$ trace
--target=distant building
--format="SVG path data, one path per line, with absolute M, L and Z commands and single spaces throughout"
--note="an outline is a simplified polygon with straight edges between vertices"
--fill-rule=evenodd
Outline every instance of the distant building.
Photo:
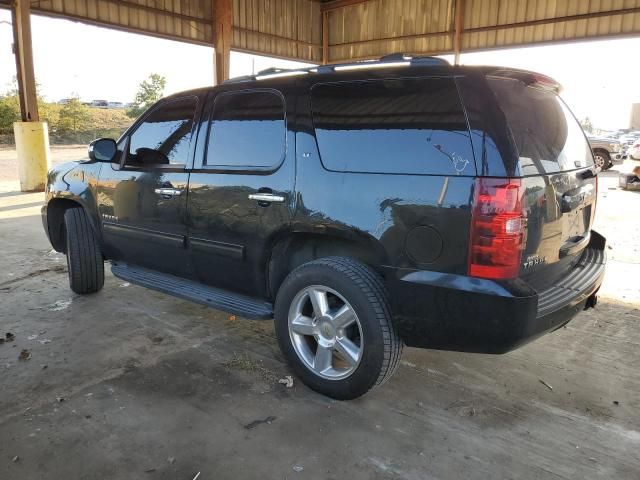
M 633 103 L 631 107 L 631 113 L 630 117 L 629 126 L 630 130 L 640 130 L 640 103 Z

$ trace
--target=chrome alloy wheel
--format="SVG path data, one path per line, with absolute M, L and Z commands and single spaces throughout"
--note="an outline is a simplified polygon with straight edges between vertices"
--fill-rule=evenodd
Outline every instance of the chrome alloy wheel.
M 604 169 L 606 162 L 605 158 L 602 154 L 596 153 L 594 156 L 594 161 L 595 165 L 601 169 Z
M 363 338 L 361 324 L 353 308 L 339 293 L 325 286 L 313 285 L 303 289 L 293 298 L 288 316 L 289 335 L 295 352 L 305 365 L 318 376 L 331 380 L 339 380 L 350 376 L 357 368 L 361 360 L 363 352 Z

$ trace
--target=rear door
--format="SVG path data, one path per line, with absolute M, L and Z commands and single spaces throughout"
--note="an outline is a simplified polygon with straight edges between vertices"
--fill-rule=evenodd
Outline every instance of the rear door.
M 270 241 L 290 225 L 295 173 L 294 135 L 289 135 L 287 129 L 292 113 L 286 111 L 285 105 L 294 105 L 278 91 L 270 88 L 219 92 L 208 107 L 208 120 L 203 120 L 198 143 L 198 152 L 195 167 L 190 177 L 188 211 L 190 221 L 189 234 L 189 246 L 195 274 L 199 281 L 214 286 L 243 293 L 266 295 L 266 269 L 270 253 Z
M 588 244 L 595 211 L 597 195 L 597 179 L 591 150 L 580 125 L 565 104 L 550 85 L 535 81 L 535 76 L 488 75 L 487 80 L 505 117 L 518 157 L 518 168 L 524 184 L 527 221 L 526 249 L 523 254 L 521 273 L 534 288 L 541 288 L 552 283 L 566 272 L 578 259 Z
M 98 190 L 99 209 L 105 245 L 109 258 L 181 276 L 189 276 L 191 272 L 185 244 L 186 238 L 186 211 L 188 176 L 188 168 L 192 160 L 192 139 L 199 101 L 194 95 L 165 100 L 155 105 L 119 143 L 122 159 L 120 165 L 114 164 L 102 168 Z

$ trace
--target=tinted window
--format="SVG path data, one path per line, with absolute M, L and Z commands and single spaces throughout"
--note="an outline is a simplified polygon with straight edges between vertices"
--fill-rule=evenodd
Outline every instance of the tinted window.
M 520 80 L 498 77 L 488 77 L 489 84 L 496 96 L 499 105 L 504 113 L 518 151 L 520 167 L 523 175 L 551 173 L 585 167 L 593 164 L 591 152 L 580 125 L 564 103 L 554 92 L 531 85 L 527 85 Z
M 312 91 L 313 120 L 322 160 L 326 168 L 339 171 L 421 174 L 475 174 L 475 167 L 467 124 L 453 80 L 444 78 L 418 79 L 380 80 L 317 85 Z
M 139 126 L 131 136 L 127 164 L 138 165 L 166 165 L 170 164 L 185 165 L 188 161 L 191 134 L 197 102 L 197 98 L 189 97 L 168 102 L 153 110 Z
M 216 98 L 210 126 L 206 164 L 220 166 L 271 167 L 280 164 L 284 154 L 285 136 L 284 105 L 281 96 L 271 92 L 236 92 L 221 94 Z

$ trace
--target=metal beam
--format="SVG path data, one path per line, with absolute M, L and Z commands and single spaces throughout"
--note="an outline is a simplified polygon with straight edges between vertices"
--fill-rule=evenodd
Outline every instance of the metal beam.
M 22 121 L 39 121 L 35 77 L 33 61 L 30 16 L 30 5 L 29 0 L 15 0 L 11 6 L 14 40 L 13 46 L 16 63 L 16 68 Z
M 333 0 L 333 1 L 322 3 L 321 8 L 321 12 L 326 12 L 337 9 L 368 2 L 372 0 Z
M 628 8 L 616 9 L 599 12 L 552 17 L 541 19 L 509 23 L 491 25 L 466 29 L 464 33 L 471 33 L 486 32 L 507 29 L 536 26 L 539 25 L 549 25 L 558 23 L 582 20 L 586 20 L 604 17 L 608 17 L 630 15 L 640 13 L 640 7 L 630 7 Z M 604 36 L 599 38 L 601 40 Z M 535 43 L 529 43 L 532 45 Z
M 324 11 L 320 14 L 322 14 L 322 64 L 327 64 L 329 61 L 329 15 L 328 11 Z
M 312 48 L 315 49 L 321 49 L 322 45 L 311 42 L 300 40 L 294 39 L 287 37 L 270 33 L 263 32 L 261 31 L 248 29 L 243 27 L 233 26 L 232 29 L 233 31 L 249 35 L 253 35 L 267 39 L 270 39 L 282 41 L 286 41 L 299 46 Z
M 428 38 L 447 35 L 448 36 L 452 35 L 453 31 L 451 30 L 446 30 L 442 31 L 430 32 L 416 34 L 402 35 L 369 39 L 335 43 L 331 44 L 331 47 L 349 46 L 353 46 L 365 44 L 390 42 L 396 40 L 407 40 Z M 407 51 L 402 53 L 408 53 Z
M 464 12 L 465 0 L 455 0 L 454 8 L 455 10 L 454 39 L 453 38 L 454 50 L 454 64 L 459 66 L 460 60 L 460 56 L 462 49 L 462 38 L 464 23 Z
M 215 57 L 215 61 L 214 84 L 220 84 L 229 78 L 230 62 L 230 54 L 232 39 L 233 0 L 213 0 L 214 43 Z

